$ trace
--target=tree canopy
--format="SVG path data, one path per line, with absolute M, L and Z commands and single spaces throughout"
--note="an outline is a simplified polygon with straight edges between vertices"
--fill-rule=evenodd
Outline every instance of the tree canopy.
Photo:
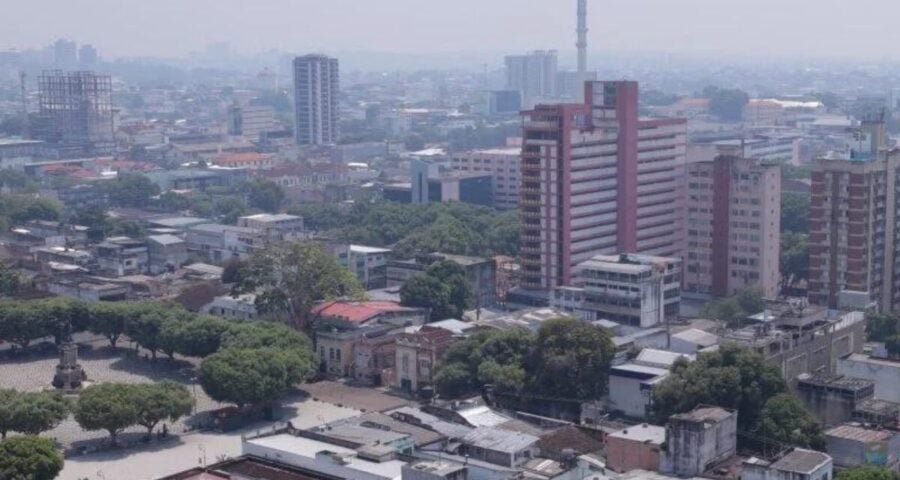
M 787 192 L 783 192 L 781 202 L 781 228 L 782 232 L 805 234 L 809 234 L 809 225 L 810 201 L 809 197 L 795 193 Z
M 787 386 L 779 370 L 765 362 L 762 356 L 751 350 L 734 345 L 721 345 L 718 351 L 699 354 L 696 361 L 690 363 L 682 359 L 676 362 L 672 369 L 672 373 L 652 390 L 651 417 L 656 422 L 663 423 L 672 415 L 686 412 L 701 404 L 713 405 L 738 410 L 738 428 L 743 431 L 754 432 L 763 437 L 786 443 L 796 442 L 809 446 L 819 446 L 821 439 L 820 429 L 808 412 L 791 397 L 787 395 Z
M 745 92 L 739 89 L 724 89 L 713 86 L 705 87 L 701 95 L 710 100 L 710 112 L 726 121 L 741 121 L 743 117 L 743 110 L 749 101 L 749 95 Z
M 799 282 L 808 279 L 809 273 L 809 250 L 808 235 L 799 233 L 786 232 L 781 235 L 781 246 L 780 267 L 783 287 L 791 288 Z
M 54 428 L 69 415 L 70 404 L 59 392 L 20 392 L 9 389 L 2 389 L 0 393 L 0 438 L 5 438 L 9 432 L 18 432 L 24 434 L 35 435 Z
M 569 318 L 561 318 L 543 322 L 536 335 L 528 331 L 518 329 L 481 332 L 450 346 L 445 353 L 435 375 L 435 383 L 439 393 L 451 397 L 464 395 L 489 384 L 499 391 L 587 400 L 601 398 L 608 386 L 608 373 L 615 350 L 607 330 Z
M 430 308 L 430 320 L 435 321 L 451 318 L 462 318 L 463 313 L 473 306 L 473 296 L 472 289 L 466 278 L 465 269 L 457 263 L 450 260 L 441 260 L 428 267 L 424 273 L 416 276 L 402 286 L 400 290 L 401 304 L 405 306 L 425 308 Z
M 747 317 L 761 312 L 765 308 L 765 304 L 762 294 L 758 289 L 740 289 L 733 296 L 712 301 L 706 304 L 703 309 L 701 314 L 708 318 L 723 321 L 727 323 L 729 327 L 736 328 L 742 326 L 743 322 Z
M 309 349 L 259 348 L 226 348 L 206 358 L 200 366 L 200 382 L 205 392 L 215 400 L 234 404 L 241 408 L 248 405 L 263 405 L 278 401 L 288 390 L 306 379 L 313 370 L 313 358 Z
M 82 428 L 88 431 L 106 430 L 109 434 L 111 442 L 115 444 L 118 436 L 124 429 L 137 424 L 139 417 L 139 407 L 135 400 L 133 385 L 109 383 L 104 383 L 88 386 L 80 394 L 73 411 L 75 419 Z
M 408 258 L 438 251 L 452 254 L 482 256 L 506 255 L 517 256 L 519 246 L 519 230 L 518 215 L 516 211 L 497 211 L 490 208 L 457 202 L 418 204 L 403 204 L 391 202 L 364 203 L 360 202 L 348 209 L 338 206 L 307 204 L 295 205 L 288 208 L 288 212 L 303 216 L 306 225 L 309 229 L 322 232 L 335 239 L 350 243 L 393 248 L 397 257 Z
M 17 436 L 0 441 L 0 478 L 7 480 L 53 480 L 59 475 L 64 465 L 64 459 L 51 440 L 34 436 Z
M 835 480 L 900 480 L 900 473 L 895 472 L 887 468 L 873 465 L 866 465 L 849 468 L 836 473 Z
M 235 288 L 235 293 L 256 293 L 256 306 L 262 314 L 301 324 L 306 321 L 312 308 L 317 301 L 347 296 L 352 297 L 362 297 L 364 290 L 351 271 L 340 265 L 334 257 L 325 251 L 317 244 L 305 242 L 290 242 L 257 251 L 243 267 L 240 276 L 240 281 Z

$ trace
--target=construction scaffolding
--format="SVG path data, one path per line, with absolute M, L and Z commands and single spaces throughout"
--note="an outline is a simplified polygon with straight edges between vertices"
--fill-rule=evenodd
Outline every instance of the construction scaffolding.
M 68 153 L 74 155 L 105 155 L 113 152 L 115 144 L 114 137 L 111 76 L 99 75 L 89 71 L 65 72 L 59 70 L 43 71 L 39 79 L 39 111 L 32 133 L 35 138 L 46 141 L 60 149 L 62 154 Z

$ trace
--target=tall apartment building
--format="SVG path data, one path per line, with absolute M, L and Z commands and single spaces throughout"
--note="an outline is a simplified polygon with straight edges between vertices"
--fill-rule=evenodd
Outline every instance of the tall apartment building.
M 844 155 L 832 155 L 816 160 L 812 174 L 810 217 L 810 252 L 809 297 L 811 303 L 830 307 L 849 306 L 860 308 L 875 306 L 883 313 L 900 311 L 900 270 L 896 264 L 900 257 L 896 226 L 898 222 L 898 209 L 896 191 L 900 174 L 900 150 L 884 148 L 886 136 L 884 122 L 865 122 L 856 136 L 853 147 Z
M 528 54 L 508 56 L 505 58 L 506 78 L 506 89 L 520 92 L 524 104 L 529 107 L 542 99 L 553 98 L 557 96 L 558 59 L 556 51 L 535 51 Z
M 521 147 L 508 147 L 492 149 L 471 151 L 454 154 L 451 159 L 451 168 L 455 171 L 465 173 L 487 173 L 492 175 L 494 206 L 500 209 L 515 209 L 518 205 L 519 197 L 520 161 Z
M 728 296 L 743 288 L 759 288 L 766 298 L 776 298 L 779 290 L 780 272 L 779 264 L 780 258 L 781 173 L 779 165 L 733 156 L 721 155 L 713 160 L 692 162 L 687 165 L 686 216 L 686 240 L 687 244 L 684 273 L 684 291 L 689 293 L 710 294 L 718 296 Z
M 599 254 L 635 253 L 681 258 L 684 246 L 684 188 L 686 123 L 684 119 L 638 119 L 638 83 L 622 82 L 587 82 L 585 104 L 540 105 L 524 113 L 520 195 L 521 227 L 522 287 L 534 290 L 547 290 L 571 283 L 573 267 Z
M 293 62 L 294 84 L 295 141 L 299 145 L 319 145 L 336 143 L 338 138 L 339 100 L 339 64 L 337 59 L 321 55 L 308 55 L 295 58 Z
M 39 109 L 32 133 L 38 139 L 43 140 L 59 150 L 65 156 L 108 154 L 112 153 L 115 146 L 113 114 L 111 95 L 111 77 L 87 71 L 72 72 L 68 73 L 58 70 L 44 72 L 39 78 Z

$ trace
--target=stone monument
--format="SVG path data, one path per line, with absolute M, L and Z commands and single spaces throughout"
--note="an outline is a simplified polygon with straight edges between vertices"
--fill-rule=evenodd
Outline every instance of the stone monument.
M 63 340 L 59 348 L 60 363 L 56 366 L 56 372 L 52 383 L 55 388 L 66 391 L 74 391 L 80 389 L 86 376 L 80 364 L 78 364 L 78 347 L 74 342 L 71 335 L 71 324 L 67 324 L 61 337 Z

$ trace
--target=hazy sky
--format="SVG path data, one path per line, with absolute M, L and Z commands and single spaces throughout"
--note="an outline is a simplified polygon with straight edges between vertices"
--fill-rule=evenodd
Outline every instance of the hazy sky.
M 148 55 L 174 57 L 197 51 L 210 42 L 228 41 L 241 52 L 249 53 L 274 48 L 290 52 L 389 51 L 416 53 L 478 50 L 515 52 L 538 48 L 573 49 L 575 0 L 0 0 L 0 49 L 40 47 L 61 36 L 96 45 L 106 57 Z M 590 0 L 590 44 L 594 50 L 695 53 L 727 53 L 783 56 L 798 55 L 900 59 L 900 0 Z

